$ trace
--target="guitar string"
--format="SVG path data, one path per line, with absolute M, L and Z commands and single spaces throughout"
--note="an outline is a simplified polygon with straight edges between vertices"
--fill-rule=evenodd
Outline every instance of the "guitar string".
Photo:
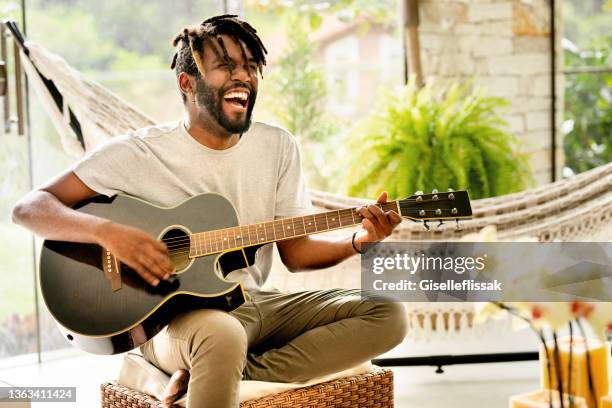
M 400 206 L 400 210 L 403 215 L 417 214 L 421 211 L 437 211 L 435 210 L 415 209 L 408 207 L 404 207 Z M 222 231 L 228 231 L 232 229 L 239 228 L 244 228 L 246 229 L 255 228 L 257 233 L 257 228 L 264 228 L 268 227 L 257 226 L 254 224 L 250 225 L 229 227 L 217 230 L 219 234 L 223 234 Z M 292 220 L 291 223 L 295 225 L 295 220 L 292 218 L 287 218 L 285 219 L 262 223 L 261 225 L 266 224 L 280 222 L 276 225 L 271 225 L 271 226 L 275 232 L 279 227 L 284 227 L 283 223 L 278 221 Z M 174 238 L 169 238 L 163 241 L 166 243 L 176 243 L 176 241 L 185 241 L 191 238 L 179 237 Z M 302 217 L 302 223 L 306 222 L 305 221 L 304 217 L 311 217 L 309 216 Z M 312 214 L 313 217 L 320 216 L 319 214 Z M 250 230 L 245 232 L 250 235 L 251 234 Z M 348 215 L 341 215 L 341 217 L 348 217 Z M 330 222 L 326 219 L 326 225 Z M 316 217 L 315 219 L 315 225 L 317 222 Z M 205 233 L 212 231 L 204 231 Z M 363 218 L 360 214 L 359 217 Z
M 227 232 L 234 228 L 247 228 L 247 232 L 242 236 L 249 235 L 249 242 L 253 231 L 252 228 L 255 228 L 255 235 L 258 235 L 257 227 L 248 228 L 248 226 L 237 226 L 219 230 L 215 230 L 219 232 L 207 231 L 201 232 L 196 234 L 207 233 L 215 233 L 214 237 L 209 236 L 209 238 L 222 243 L 221 239 L 225 240 L 225 238 L 230 239 L 243 239 L 238 236 L 234 237 L 229 235 L 226 237 L 221 231 L 227 230 Z M 192 241 L 195 234 L 192 234 L 188 237 L 179 237 L 167 239 L 162 241 L 167 244 L 169 249 L 177 247 L 188 242 Z M 402 213 L 406 215 L 419 214 L 421 210 L 414 210 L 407 212 L 402 211 Z M 357 225 L 360 223 L 343 224 L 341 218 L 340 221 L 339 227 L 343 227 L 351 225 Z M 442 218 L 451 219 L 456 218 L 455 216 L 441 215 L 438 217 Z M 328 230 L 328 227 L 321 230 L 317 229 L 311 233 L 322 232 Z M 281 231 L 277 228 L 274 228 L 272 232 L 275 234 Z M 434 212 L 437 210 L 422 210 L 428 212 Z M 305 231 L 309 228 L 305 225 L 303 225 Z M 264 234 L 269 234 L 265 231 L 270 231 L 264 228 Z M 314 225 L 317 225 L 316 220 Z M 242 231 L 236 231 L 240 233 Z
M 352 208 L 344 209 L 330 212 L 307 215 L 302 217 L 296 217 L 288 218 L 272 221 L 261 223 L 264 224 L 280 222 L 282 227 L 282 221 L 290 221 L 294 223 L 296 219 L 302 218 L 302 222 L 307 217 L 320 217 L 324 215 L 326 216 L 336 212 L 341 216 L 349 216 L 345 214 L 343 215 L 339 213 L 345 211 L 350 211 L 354 210 L 359 207 Z M 384 203 L 392 207 L 399 203 L 400 211 L 404 213 L 404 210 L 410 209 L 410 206 L 406 207 L 405 202 L 417 201 L 414 199 L 407 199 L 399 201 L 401 202 L 395 201 Z M 420 201 L 423 203 L 435 202 L 435 200 Z M 180 238 L 171 238 L 164 242 L 170 242 L 174 239 L 182 239 Z M 227 228 L 221 229 L 219 231 L 227 229 L 235 228 L 237 227 L 231 227 Z M 448 199 L 442 199 L 437 201 L 443 201 Z M 248 225 L 246 226 L 241 226 L 244 228 L 249 227 Z M 378 208 L 382 205 L 377 204 Z M 258 228 L 252 224 L 251 226 Z
M 225 246 L 232 241 L 224 241 L 216 240 L 209 243 L 204 242 L 194 243 L 186 241 L 184 245 L 177 245 L 168 249 L 168 253 L 171 255 L 178 255 L 184 253 L 191 253 L 193 247 L 197 252 L 204 251 L 203 255 L 206 254 L 210 254 L 232 250 L 237 250 L 244 247 L 255 246 L 260 244 L 263 245 L 274 242 L 294 238 L 293 237 L 281 238 L 277 238 L 273 240 L 257 241 L 245 240 L 240 244 L 236 241 L 236 246 L 229 245 Z M 305 233 L 305 235 L 309 235 L 312 233 Z M 304 234 L 299 234 L 296 236 L 301 236 Z M 360 224 L 353 224 L 352 226 L 356 225 Z M 347 228 L 350 225 L 346 225 Z
M 230 250 L 237 250 L 245 247 L 258 245 L 256 244 L 250 243 L 246 245 L 239 247 L 229 248 L 215 249 L 210 252 L 206 251 L 201 255 L 211 255 L 223 252 Z M 191 253 L 191 249 L 187 250 L 176 250 L 168 251 L 171 255 L 187 254 Z M 130 266 L 122 262 L 119 263 L 121 272 L 126 268 L 132 270 L 134 270 Z M 198 248 L 203 248 L 200 244 Z M 208 244 L 205 244 L 204 247 L 205 248 Z M 357 223 L 352 225 L 358 225 Z M 270 243 L 269 241 L 265 244 Z
M 187 237 L 179 237 L 162 240 L 167 246 L 169 250 L 174 248 L 181 247 L 193 241 L 193 234 L 192 234 Z M 209 237 L 216 242 L 223 244 L 223 241 L 232 240 L 244 240 L 238 236 L 229 236 L 225 237 L 222 233 L 216 232 L 214 234 L 219 236 Z M 413 210 L 409 212 L 402 211 L 403 214 L 418 214 L 422 211 L 431 212 L 431 211 L 435 212 L 437 210 Z M 222 231 L 227 230 L 228 232 L 233 228 L 247 228 L 250 226 L 237 226 L 215 231 Z M 358 223 L 354 223 L 342 225 L 341 219 L 339 227 L 346 227 L 360 224 Z M 320 231 L 318 229 L 312 233 L 328 231 L 330 229 L 325 228 Z M 251 231 L 246 231 L 245 235 L 249 235 L 249 241 L 251 241 Z M 274 228 L 272 232 L 276 235 L 278 228 Z M 196 234 L 205 233 L 210 233 L 213 231 L 205 231 Z M 447 216 L 444 218 L 451 219 L 456 218 L 453 216 L 449 217 Z M 257 235 L 257 227 L 250 227 L 255 229 L 255 235 Z M 304 230 L 305 232 L 308 226 L 304 225 Z M 267 234 L 265 228 L 264 229 L 264 234 Z M 439 216 L 443 218 L 443 215 Z

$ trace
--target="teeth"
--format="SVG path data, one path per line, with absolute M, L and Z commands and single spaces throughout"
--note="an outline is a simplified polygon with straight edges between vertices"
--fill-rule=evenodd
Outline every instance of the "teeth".
M 231 99 L 236 98 L 245 101 L 248 99 L 248 93 L 241 91 L 233 91 L 224 95 L 224 98 L 227 99 Z

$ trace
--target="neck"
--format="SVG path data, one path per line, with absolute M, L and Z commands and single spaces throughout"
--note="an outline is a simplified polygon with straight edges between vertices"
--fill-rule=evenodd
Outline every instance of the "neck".
M 278 241 L 350 227 L 361 224 L 362 218 L 356 207 L 339 210 L 281 219 L 273 221 L 190 234 L 190 257 L 198 257 L 231 250 L 236 250 L 246 247 L 266 244 Z M 398 201 L 392 201 L 382 204 L 376 204 L 384 211 L 394 210 L 400 214 L 400 206 Z
M 188 133 L 199 143 L 209 148 L 217 150 L 225 150 L 235 145 L 240 140 L 240 134 L 233 134 L 229 133 L 218 124 L 211 117 L 206 120 L 193 119 L 190 115 L 185 118 L 185 127 Z

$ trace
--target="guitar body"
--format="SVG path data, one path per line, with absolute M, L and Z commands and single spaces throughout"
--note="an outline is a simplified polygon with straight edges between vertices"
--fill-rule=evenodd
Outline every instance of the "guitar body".
M 237 226 L 239 222 L 235 209 L 228 200 L 218 194 L 203 194 L 194 197 L 173 208 L 161 208 L 132 197 L 119 195 L 109 198 L 97 196 L 75 206 L 78 211 L 95 215 L 138 228 L 165 242 L 171 250 L 171 259 L 177 270 L 176 275 L 154 287 L 145 282 L 136 272 L 125 265 L 121 266 L 116 258 L 99 245 L 47 240 L 43 244 L 40 263 L 40 285 L 44 301 L 66 339 L 74 345 L 86 351 L 98 354 L 114 354 L 128 351 L 142 344 L 154 336 L 177 315 L 186 311 L 203 308 L 212 308 L 230 311 L 241 305 L 245 300 L 242 284 L 227 281 L 222 278 L 233 270 L 246 267 L 254 262 L 255 252 L 260 246 L 200 257 L 189 257 L 189 234 Z

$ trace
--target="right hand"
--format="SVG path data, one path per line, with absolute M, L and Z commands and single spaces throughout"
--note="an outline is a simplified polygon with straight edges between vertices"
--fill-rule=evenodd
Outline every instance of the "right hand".
M 106 223 L 99 236 L 99 241 L 100 245 L 107 249 L 121 261 L 129 266 L 137 272 L 143 279 L 153 286 L 157 286 L 161 279 L 167 279 L 176 272 L 174 267 L 170 260 L 166 245 L 142 230 L 129 226 L 112 222 Z

